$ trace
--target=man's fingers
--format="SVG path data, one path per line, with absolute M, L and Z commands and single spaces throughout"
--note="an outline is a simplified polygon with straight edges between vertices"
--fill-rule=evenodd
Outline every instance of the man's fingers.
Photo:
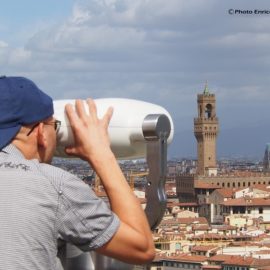
M 85 109 L 83 101 L 78 99 L 78 100 L 75 101 L 75 105 L 76 111 L 79 117 L 79 118 L 84 119 L 86 116 L 87 115 Z
M 95 103 L 92 99 L 88 98 L 87 100 L 88 108 L 89 106 L 89 111 L 90 117 L 91 115 L 93 119 L 96 120 L 98 119 L 97 114 L 97 108 Z
M 78 122 L 78 117 L 71 104 L 67 104 L 65 107 L 66 113 L 69 119 L 69 121 L 71 125 L 72 126 L 73 126 L 75 125 L 73 124 Z
M 106 129 L 108 127 L 113 114 L 113 107 L 109 107 L 106 113 L 103 117 L 102 120 L 105 125 Z

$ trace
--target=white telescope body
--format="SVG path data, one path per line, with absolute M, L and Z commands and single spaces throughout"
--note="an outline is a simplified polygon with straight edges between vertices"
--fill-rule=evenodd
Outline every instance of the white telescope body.
M 143 133 L 142 126 L 147 115 L 154 114 L 164 114 L 169 118 L 171 129 L 167 142 L 168 144 L 172 141 L 173 135 L 173 124 L 171 116 L 163 107 L 147 102 L 129 99 L 115 98 L 106 98 L 102 99 L 96 99 L 95 102 L 97 107 L 98 117 L 102 117 L 110 106 L 114 109 L 113 115 L 108 128 L 111 146 L 111 148 L 117 159 L 133 159 L 146 157 L 146 142 Z M 58 133 L 56 155 L 60 157 L 68 157 L 65 153 L 65 147 L 73 145 L 74 141 L 72 130 L 65 112 L 65 105 L 69 103 L 74 105 L 76 100 L 56 100 L 54 103 L 54 116 L 56 119 L 61 121 L 61 126 Z M 85 107 L 87 112 L 89 108 Z

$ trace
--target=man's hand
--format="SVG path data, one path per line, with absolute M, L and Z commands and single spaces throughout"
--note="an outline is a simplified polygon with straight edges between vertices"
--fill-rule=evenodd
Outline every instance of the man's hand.
M 66 112 L 69 119 L 70 123 L 74 136 L 74 146 L 68 147 L 66 149 L 67 154 L 76 156 L 84 160 L 88 161 L 92 164 L 94 160 L 107 155 L 111 156 L 110 143 L 108 133 L 108 126 L 113 113 L 112 107 L 109 108 L 103 117 L 100 120 L 97 115 L 97 110 L 95 102 L 91 99 L 87 99 L 88 109 L 88 113 L 87 113 L 82 100 L 76 100 L 75 105 L 75 111 L 71 104 L 66 105 Z
M 108 127 L 112 114 L 112 108 L 109 108 L 102 119 L 98 119 L 95 103 L 91 100 L 87 100 L 89 108 L 89 116 L 86 112 L 82 100 L 77 100 L 75 105 L 76 113 L 70 104 L 66 106 L 66 110 L 74 135 L 75 145 L 66 149 L 67 154 L 74 155 L 88 161 L 99 176 L 107 193 L 112 211 L 120 218 L 120 227 L 112 238 L 102 247 L 97 250 L 97 252 L 131 263 L 145 263 L 150 261 L 154 258 L 155 252 L 153 240 L 151 232 L 144 212 L 138 200 L 134 195 L 127 182 L 118 164 L 116 159 L 111 150 L 108 133 Z

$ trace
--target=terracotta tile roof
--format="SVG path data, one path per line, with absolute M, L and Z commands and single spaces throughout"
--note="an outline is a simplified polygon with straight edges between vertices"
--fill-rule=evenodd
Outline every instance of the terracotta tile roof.
M 255 237 L 250 235 L 240 233 L 240 234 L 229 236 L 233 239 L 244 239 L 248 240 L 248 239 L 250 240 Z
M 238 228 L 235 226 L 224 224 L 225 225 L 221 225 L 215 226 L 217 225 L 211 225 L 212 229 L 218 229 L 216 230 L 221 231 L 234 230 Z
M 196 255 L 185 254 L 181 254 L 170 256 L 168 256 L 164 254 L 158 253 L 160 254 L 157 254 L 154 260 L 155 262 L 160 261 L 172 261 L 183 262 L 198 263 L 206 262 L 207 258 L 206 256 Z
M 197 224 L 199 225 L 196 224 L 194 225 L 192 225 L 192 229 L 198 231 L 202 230 L 203 231 L 212 229 L 211 228 L 211 227 L 207 225 L 203 225 Z
M 209 262 L 223 262 L 227 260 L 232 256 L 234 255 L 229 255 L 217 254 L 219 255 L 215 255 L 209 258 L 208 259 Z
M 218 249 L 218 246 L 214 245 L 207 245 L 205 246 L 202 245 L 198 246 L 193 246 L 191 250 L 191 252 L 202 251 L 203 251 L 205 252 L 210 251 L 214 249 Z
M 245 266 L 249 266 L 253 264 L 254 260 L 254 258 L 252 257 L 236 256 L 231 256 L 231 257 L 227 259 L 227 260 L 222 263 L 222 265 L 232 265 Z
M 207 259 L 207 257 L 206 256 L 198 255 L 184 254 L 180 254 L 182 255 L 172 256 L 167 257 L 171 260 L 172 260 L 180 262 L 186 262 L 201 263 L 206 261 Z
M 184 218 L 170 219 L 166 219 L 168 220 L 163 219 L 160 224 L 160 226 L 179 225 L 183 225 L 200 224 L 204 224 L 208 225 L 207 219 L 204 217 L 187 217 L 189 218 Z
M 222 188 L 216 184 L 212 184 L 206 183 L 202 180 L 195 180 L 194 183 L 194 188 L 197 189 L 195 188 L 206 189 L 215 189 Z
M 257 266 L 255 267 L 264 266 L 269 266 L 270 264 L 270 259 L 258 259 L 251 257 L 242 256 L 236 255 L 223 255 L 219 254 L 221 255 L 215 255 L 209 258 L 208 259 L 209 262 L 218 262 L 222 264 L 222 266 L 228 265 L 243 266 Z
M 208 222 L 206 218 L 205 217 L 201 217 L 195 218 L 189 217 L 191 218 L 178 218 L 179 223 L 181 224 L 185 224 L 189 225 L 190 224 L 207 224 L 208 226 Z
M 225 198 L 232 198 L 235 192 L 235 189 L 225 188 L 220 188 L 222 189 L 217 189 L 217 190 L 216 192 L 223 196 Z
M 232 238 L 228 236 L 215 233 L 203 233 L 205 234 L 195 235 L 191 236 L 190 239 L 193 240 L 226 240 Z
M 178 219 L 171 219 L 165 220 L 163 219 L 160 224 L 159 227 L 162 226 L 168 226 L 177 225 L 178 227 L 179 223 Z
M 250 206 L 248 205 L 255 206 L 270 206 L 270 199 L 262 198 L 252 198 L 248 199 L 242 198 L 238 198 L 236 199 L 232 199 L 223 202 L 223 205 L 228 206 Z

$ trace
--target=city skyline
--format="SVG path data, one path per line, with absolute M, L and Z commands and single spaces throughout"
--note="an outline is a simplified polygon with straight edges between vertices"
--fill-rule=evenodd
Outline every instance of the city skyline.
M 196 157 L 196 142 L 193 132 L 193 119 L 196 115 L 196 96 L 203 91 L 207 79 L 210 91 L 216 95 L 217 103 L 217 114 L 220 124 L 220 132 L 217 142 L 217 157 L 233 155 L 263 157 L 265 146 L 270 140 L 269 113 L 268 108 L 270 97 L 268 72 L 270 63 L 269 45 L 270 39 L 270 10 L 268 1 L 255 2 L 250 0 L 242 0 L 221 2 L 212 0 L 187 1 L 175 0 L 163 1 L 159 0 L 137 1 L 126 0 L 56 1 L 51 0 L 41 3 L 31 0 L 20 2 L 12 0 L 2 4 L 0 20 L 0 54 L 1 74 L 26 76 L 32 79 L 45 91 L 55 99 L 72 98 L 86 98 L 90 96 L 94 98 L 118 97 L 139 99 L 158 104 L 166 108 L 173 116 L 175 127 L 175 135 L 173 144 L 169 150 L 169 155 L 181 157 L 190 156 Z

